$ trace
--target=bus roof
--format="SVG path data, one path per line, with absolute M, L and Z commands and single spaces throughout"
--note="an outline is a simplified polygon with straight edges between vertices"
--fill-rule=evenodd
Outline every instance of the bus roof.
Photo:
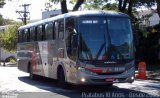
M 128 15 L 120 12 L 110 11 L 101 11 L 103 10 L 99 11 L 93 11 L 95 10 L 91 11 L 80 11 L 70 12 L 65 15 L 68 16 L 74 16 L 72 15 L 77 16 L 105 16 L 118 17 L 130 17 Z
M 35 26 L 46 23 L 52 21 L 59 19 L 70 17 L 75 16 L 75 17 L 84 16 L 100 16 L 115 17 L 124 17 L 128 18 L 130 17 L 126 14 L 120 12 L 110 11 L 73 11 L 75 12 L 70 12 L 65 14 L 59 15 L 57 15 L 57 16 L 42 20 L 38 21 L 39 22 L 30 23 L 26 25 L 19 27 L 19 31 L 20 29 L 24 29 L 27 28 L 31 26 Z

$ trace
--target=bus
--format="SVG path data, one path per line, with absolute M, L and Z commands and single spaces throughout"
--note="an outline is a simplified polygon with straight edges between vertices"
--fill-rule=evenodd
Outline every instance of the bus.
M 17 49 L 17 57 L 18 69 L 25 72 L 28 72 L 31 79 L 32 79 L 37 75 L 57 80 L 60 85 L 68 83 L 76 85 L 91 85 L 89 84 L 98 85 L 111 85 L 114 83 L 131 83 L 134 81 L 135 73 L 134 45 L 133 41 L 133 37 L 131 24 L 129 16 L 125 14 L 120 12 L 104 11 L 77 11 L 75 12 L 71 12 L 36 22 L 32 23 L 19 27 L 17 34 L 18 38 Z

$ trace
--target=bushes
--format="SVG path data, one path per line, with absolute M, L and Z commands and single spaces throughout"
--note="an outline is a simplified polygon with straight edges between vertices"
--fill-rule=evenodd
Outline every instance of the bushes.
M 159 55 L 160 53 L 160 31 L 158 27 L 160 26 L 160 25 L 155 25 L 157 26 L 147 27 L 146 30 L 148 32 L 147 36 L 143 34 L 145 33 L 144 32 L 140 32 L 139 30 L 138 35 L 139 44 L 140 45 L 136 46 L 136 59 L 138 60 L 142 60 L 146 62 L 148 63 L 146 64 L 158 64 L 160 61 Z

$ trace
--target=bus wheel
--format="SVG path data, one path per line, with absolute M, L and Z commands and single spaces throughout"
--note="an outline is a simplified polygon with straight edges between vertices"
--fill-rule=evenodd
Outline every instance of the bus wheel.
M 31 65 L 29 63 L 29 78 L 33 80 L 35 79 L 35 75 L 33 74 L 33 70 Z
M 66 85 L 64 72 L 62 68 L 59 68 L 58 73 L 58 85 L 63 88 L 66 88 Z

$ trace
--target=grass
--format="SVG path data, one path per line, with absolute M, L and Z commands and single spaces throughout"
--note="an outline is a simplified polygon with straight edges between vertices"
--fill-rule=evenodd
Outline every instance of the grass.
M 16 63 L 16 59 L 10 59 L 9 62 L 12 63 Z

